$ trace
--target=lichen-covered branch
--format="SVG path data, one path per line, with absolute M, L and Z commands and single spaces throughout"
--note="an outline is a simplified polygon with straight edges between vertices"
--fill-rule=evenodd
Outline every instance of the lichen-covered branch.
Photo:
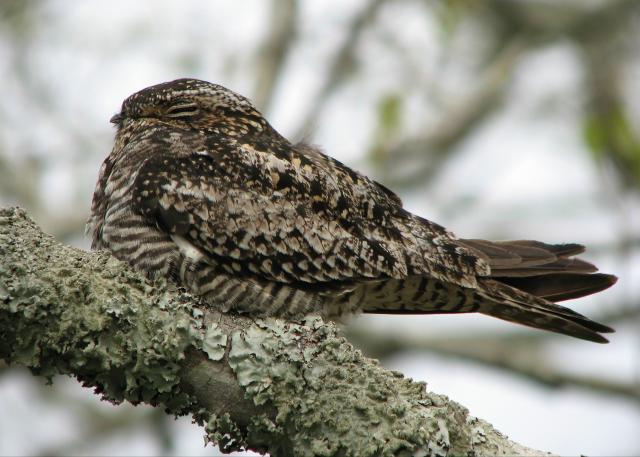
M 262 320 L 221 314 L 199 303 L 196 298 L 164 282 L 151 283 L 108 254 L 86 252 L 62 245 L 41 231 L 19 208 L 0 209 L 0 359 L 30 368 L 34 374 L 49 377 L 58 374 L 70 374 L 113 403 L 126 401 L 161 406 L 174 415 L 191 414 L 198 423 L 204 426 L 208 437 L 226 451 L 248 448 L 276 456 L 461 455 L 544 455 L 511 442 L 484 421 L 469 417 L 466 409 L 442 396 L 426 392 L 425 386 L 386 370 L 354 349 L 346 340 L 337 336 L 335 326 L 313 317 L 297 323 L 273 319 Z

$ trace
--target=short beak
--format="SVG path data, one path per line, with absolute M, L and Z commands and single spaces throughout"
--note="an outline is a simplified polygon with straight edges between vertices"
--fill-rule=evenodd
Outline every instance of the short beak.
M 113 115 L 110 120 L 110 123 L 119 125 L 120 124 L 121 124 L 123 118 L 121 114 L 120 113 L 116 113 L 118 114 Z

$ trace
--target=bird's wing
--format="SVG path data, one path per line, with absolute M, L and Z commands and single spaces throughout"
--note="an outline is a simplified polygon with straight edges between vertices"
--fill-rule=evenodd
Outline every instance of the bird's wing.
M 336 162 L 334 171 L 320 169 L 302 156 L 288 152 L 277 155 L 264 153 L 248 145 L 242 145 L 233 150 L 199 151 L 186 156 L 153 155 L 140 167 L 133 190 L 139 210 L 172 236 L 183 249 L 185 245 L 230 273 L 251 274 L 275 281 L 312 283 L 404 277 L 410 274 L 427 274 L 470 287 L 475 284 L 475 262 L 481 262 L 458 246 L 449 233 L 437 225 L 425 230 L 424 220 L 419 223 L 380 187 L 373 182 Z

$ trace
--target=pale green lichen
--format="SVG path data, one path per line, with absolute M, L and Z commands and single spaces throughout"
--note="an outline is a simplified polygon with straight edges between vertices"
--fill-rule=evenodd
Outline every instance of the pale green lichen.
M 223 359 L 224 357 L 227 344 L 227 336 L 219 327 L 216 323 L 212 323 L 207 329 L 202 342 L 202 349 L 208 356 L 210 360 L 218 361 Z
M 300 324 L 274 319 L 257 320 L 251 327 L 232 333 L 228 361 L 248 396 L 257 404 L 270 404 L 276 407 L 276 420 L 262 419 L 252 424 L 246 438 L 235 437 L 231 450 L 239 450 L 247 446 L 270 451 L 274 455 L 317 456 L 427 456 L 466 455 L 510 455 L 515 449 L 536 452 L 513 444 L 483 421 L 469 417 L 466 409 L 442 396 L 427 392 L 424 384 L 405 379 L 400 373 L 385 370 L 374 360 L 368 359 L 337 334 L 335 326 L 312 316 Z
M 447 415 L 446 408 L 435 407 L 423 384 L 412 382 L 395 373 L 384 370 L 374 362 L 367 359 L 336 333 L 335 327 L 316 318 L 298 324 L 274 319 L 260 321 L 244 331 L 233 333 L 229 361 L 237 376 L 239 382 L 256 404 L 273 403 L 277 410 L 275 424 L 268 426 L 279 428 L 279 432 L 287 435 L 296 455 L 304 456 L 357 455 L 446 455 L 450 447 L 448 432 L 444 419 Z
M 235 422 L 231 420 L 229 414 L 225 414 L 218 416 L 214 414 L 210 414 L 208 420 L 205 425 L 206 437 L 206 443 L 210 442 L 218 445 L 219 449 L 223 452 L 231 452 L 238 449 L 242 449 L 245 445 L 245 436 Z
M 116 403 L 127 400 L 135 404 L 143 401 L 153 404 L 162 403 L 175 413 L 187 411 L 191 401 L 179 388 L 179 372 L 185 349 L 196 343 L 200 337 L 198 323 L 190 314 L 189 302 L 167 294 L 165 283 L 151 284 L 107 254 L 94 255 L 78 250 L 58 245 L 51 237 L 40 232 L 21 210 L 5 209 L 0 211 L 0 289 L 4 291 L 0 306 L 0 326 L 3 330 L 0 340 L 0 356 L 9 362 L 30 367 L 34 373 L 50 378 L 55 374 L 73 374 L 85 384 L 93 386 L 107 399 Z M 47 259 L 36 258 L 43 252 L 47 253 Z

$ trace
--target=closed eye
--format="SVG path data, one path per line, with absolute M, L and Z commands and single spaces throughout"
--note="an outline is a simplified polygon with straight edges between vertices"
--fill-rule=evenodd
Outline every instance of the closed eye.
M 198 105 L 194 103 L 179 103 L 169 107 L 166 112 L 166 116 L 173 118 L 188 118 L 198 114 L 199 110 Z

